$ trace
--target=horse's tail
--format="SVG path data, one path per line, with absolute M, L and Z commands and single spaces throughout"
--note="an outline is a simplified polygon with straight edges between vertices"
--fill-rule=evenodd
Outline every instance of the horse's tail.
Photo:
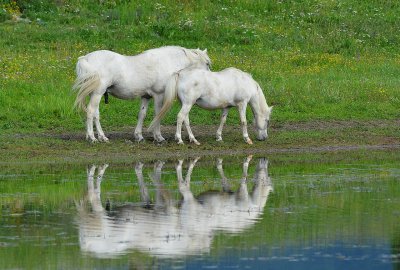
M 92 69 L 89 64 L 85 57 L 79 57 L 76 68 L 77 77 L 74 84 L 72 89 L 77 92 L 77 96 L 74 104 L 74 108 L 77 108 L 83 111 L 87 111 L 85 100 L 87 96 L 99 88 L 100 84 L 100 78 L 97 72 L 92 71 Z
M 155 117 L 148 127 L 148 131 L 152 131 L 154 128 L 156 123 L 159 123 L 165 116 L 172 106 L 176 98 L 177 94 L 177 88 L 179 76 L 179 73 L 177 72 L 169 79 L 166 85 L 165 89 L 163 105 L 160 111 Z

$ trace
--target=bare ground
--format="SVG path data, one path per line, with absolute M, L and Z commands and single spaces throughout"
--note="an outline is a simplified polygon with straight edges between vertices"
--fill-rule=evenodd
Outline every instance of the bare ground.
M 215 142 L 216 126 L 194 125 L 193 130 L 196 137 L 203 145 L 197 146 L 187 143 L 182 146 L 175 143 L 174 138 L 175 126 L 162 126 L 162 134 L 168 141 L 161 145 L 154 143 L 150 134 L 144 133 L 146 142 L 136 143 L 133 138 L 133 127 L 124 127 L 114 131 L 105 132 L 110 139 L 110 143 L 103 143 L 91 144 L 85 141 L 84 131 L 78 132 L 16 134 L 0 135 L 0 151 L 1 155 L 0 162 L 53 161 L 105 160 L 164 159 L 182 157 L 213 155 L 269 154 L 284 153 L 305 153 L 344 151 L 348 151 L 360 149 L 373 150 L 393 150 L 398 151 L 400 147 L 400 120 L 378 120 L 360 121 L 351 120 L 347 121 L 322 121 L 273 123 L 269 130 L 269 138 L 264 142 L 256 141 L 252 132 L 253 128 L 249 127 L 250 136 L 253 138 L 254 144 L 250 145 L 245 144 L 242 138 L 240 126 L 225 126 L 223 134 L 224 142 Z

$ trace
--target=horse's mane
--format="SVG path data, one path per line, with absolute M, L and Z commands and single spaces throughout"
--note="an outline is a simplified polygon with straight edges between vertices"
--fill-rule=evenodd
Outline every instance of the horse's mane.
M 255 81 L 258 92 L 259 98 L 258 97 L 259 102 L 259 106 L 263 113 L 268 113 L 269 116 L 273 107 L 269 107 L 266 101 L 265 95 L 264 94 L 260 86 L 257 82 L 256 83 Z

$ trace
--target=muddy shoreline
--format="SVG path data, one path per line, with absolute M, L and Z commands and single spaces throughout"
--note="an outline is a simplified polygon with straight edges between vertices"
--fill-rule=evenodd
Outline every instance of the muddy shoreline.
M 197 139 L 202 143 L 199 147 L 188 143 L 186 132 L 182 133 L 186 145 L 177 145 L 174 140 L 175 126 L 162 126 L 162 132 L 167 142 L 160 145 L 153 142 L 151 134 L 144 133 L 145 142 L 136 143 L 133 138 L 133 127 L 123 127 L 106 133 L 111 143 L 100 143 L 92 144 L 85 141 L 84 131 L 78 132 L 52 132 L 9 134 L 0 135 L 0 160 L 1 164 L 24 162 L 87 162 L 99 160 L 107 161 L 172 159 L 177 158 L 186 158 L 199 156 L 238 155 L 253 154 L 268 155 L 298 153 L 313 153 L 364 150 L 391 150 L 398 151 L 400 147 L 400 120 L 380 120 L 358 121 L 325 121 L 273 123 L 269 130 L 269 138 L 265 141 L 256 141 L 252 128 L 249 128 L 250 137 L 254 139 L 254 145 L 246 145 L 242 138 L 240 126 L 227 125 L 223 133 L 224 142 L 215 142 L 215 135 L 218 126 L 197 125 L 192 128 Z

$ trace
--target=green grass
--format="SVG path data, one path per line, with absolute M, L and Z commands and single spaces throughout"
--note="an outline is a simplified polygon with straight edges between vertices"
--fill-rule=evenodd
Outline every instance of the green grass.
M 70 131 L 84 131 L 83 118 L 71 109 L 75 96 L 69 91 L 74 80 L 74 69 L 77 57 L 97 49 L 108 49 L 131 55 L 139 53 L 144 50 L 165 45 L 179 45 L 192 48 L 208 48 L 214 71 L 233 66 L 251 73 L 261 85 L 270 105 L 275 105 L 272 121 L 295 121 L 363 119 L 397 119 L 400 115 L 400 49 L 399 22 L 400 4 L 396 1 L 250 1 L 159 1 L 155 2 L 105 1 L 68 1 L 68 4 L 56 1 L 10 1 L 0 0 L 0 27 L 0 133 L 38 132 L 52 130 L 59 132 Z M 105 131 L 123 126 L 134 126 L 138 110 L 138 101 L 129 102 L 111 98 L 108 106 L 101 105 L 102 122 Z M 191 113 L 192 124 L 218 124 L 220 111 L 210 112 L 197 109 Z M 177 104 L 166 118 L 165 123 L 173 125 L 178 108 Z M 232 111 L 227 123 L 238 123 L 238 113 Z M 12 14 L 29 19 L 31 23 L 12 21 Z

